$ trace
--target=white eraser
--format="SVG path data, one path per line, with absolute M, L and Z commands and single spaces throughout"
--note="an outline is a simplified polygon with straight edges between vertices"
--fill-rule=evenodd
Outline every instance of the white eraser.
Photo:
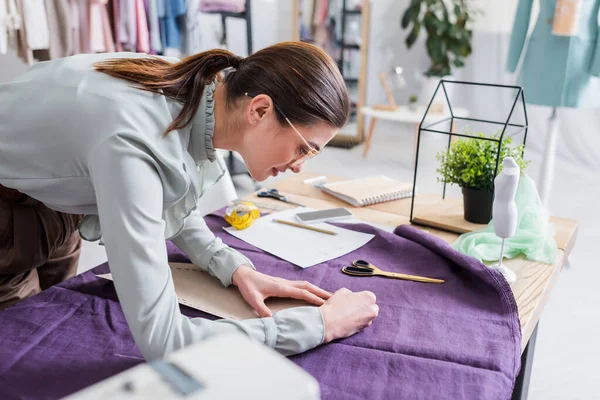
M 306 184 L 319 184 L 325 182 L 327 178 L 326 176 L 319 176 L 317 177 L 309 178 L 304 180 L 303 183 Z

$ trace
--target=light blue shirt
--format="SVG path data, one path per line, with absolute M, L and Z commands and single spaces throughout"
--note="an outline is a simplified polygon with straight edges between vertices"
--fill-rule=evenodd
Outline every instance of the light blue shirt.
M 180 48 L 180 37 L 182 33 L 181 26 L 182 21 L 180 20 L 186 13 L 186 5 L 185 0 L 158 0 L 158 14 L 162 45 L 166 48 Z
M 167 258 L 165 239 L 169 238 L 190 257 L 192 262 L 220 280 L 224 286 L 230 285 L 233 272 L 243 264 L 253 267 L 250 260 L 215 237 L 195 208 L 197 199 L 223 175 L 225 168 L 215 156 L 212 140 L 214 126 L 213 103 L 214 83 L 207 87 L 201 104 L 190 127 L 162 136 L 165 129 L 181 111 L 182 105 L 162 95 L 139 90 L 131 83 L 93 70 L 92 63 L 109 58 L 146 56 L 138 53 L 79 55 L 37 64 L 17 79 L 0 87 L 0 184 L 23 192 L 57 211 L 88 215 L 79 228 L 82 236 L 92 240 L 103 239 L 120 303 L 138 348 L 147 360 L 155 359 L 188 345 L 224 332 L 241 331 L 286 355 L 302 352 L 321 344 L 324 337 L 324 324 L 319 307 L 302 307 L 281 311 L 270 318 L 259 318 L 241 321 L 189 319 L 181 315 Z

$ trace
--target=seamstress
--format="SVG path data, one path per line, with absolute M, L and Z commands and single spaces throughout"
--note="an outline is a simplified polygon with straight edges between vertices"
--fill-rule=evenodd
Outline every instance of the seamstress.
M 134 53 L 95 54 L 79 55 L 37 64 L 17 79 L 0 87 L 0 303 L 4 308 L 76 274 L 81 238 L 104 241 L 118 297 L 138 348 L 146 359 L 156 359 L 184 346 L 224 332 L 241 331 L 286 355 L 302 352 L 335 339 L 349 336 L 368 326 L 379 312 L 372 292 L 352 293 L 344 288 L 332 294 L 309 283 L 284 280 L 257 272 L 250 260 L 215 237 L 195 208 L 197 199 L 226 173 L 216 149 L 235 150 L 242 156 L 252 176 L 259 181 L 288 170 L 299 172 L 304 161 L 317 153 L 349 119 L 349 96 L 336 63 L 315 46 L 298 42 L 276 44 L 243 59 L 225 50 L 211 50 L 179 60 Z M 247 302 L 258 312 L 258 318 L 241 321 L 189 319 L 181 315 L 167 259 L 166 239 L 170 239 L 198 265 L 226 285 L 236 285 Z M 300 298 L 320 307 L 299 307 L 272 314 L 263 301 L 270 296 Z

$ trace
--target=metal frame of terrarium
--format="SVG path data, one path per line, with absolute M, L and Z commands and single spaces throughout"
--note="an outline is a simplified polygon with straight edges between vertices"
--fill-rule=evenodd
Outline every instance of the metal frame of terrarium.
M 496 157 L 496 164 L 493 177 L 497 176 L 500 161 L 501 145 L 503 141 L 524 132 L 523 139 L 523 156 L 528 130 L 528 120 L 523 87 L 517 86 L 463 81 L 449 80 L 442 79 L 438 84 L 428 104 L 422 119 L 419 124 L 416 148 L 414 173 L 413 182 L 413 188 L 416 188 L 420 146 L 422 131 L 448 135 L 447 152 L 452 144 L 452 136 L 463 137 L 494 141 L 498 144 L 498 149 Z M 465 85 L 502 88 L 503 89 L 513 89 L 517 90 L 516 94 L 509 113 L 504 122 L 491 120 L 466 117 L 459 117 L 454 114 L 446 88 L 446 84 L 459 85 Z M 481 137 L 452 132 L 452 128 L 455 120 L 470 121 L 499 125 L 503 126 L 499 138 Z M 449 117 L 439 120 L 425 127 L 423 125 L 429 113 L 440 87 L 444 92 L 444 98 L 450 114 Z M 515 124 L 510 122 L 520 97 L 523 110 L 524 124 Z M 412 194 L 410 214 L 410 223 L 416 223 L 413 217 L 414 212 L 415 198 L 417 190 L 415 189 Z M 431 129 L 435 126 L 450 121 L 450 131 Z M 521 128 L 505 137 L 506 130 L 508 126 Z M 443 188 L 442 199 L 446 199 L 446 181 L 444 181 Z M 426 225 L 419 221 L 419 225 Z M 492 189 L 494 183 L 492 178 Z

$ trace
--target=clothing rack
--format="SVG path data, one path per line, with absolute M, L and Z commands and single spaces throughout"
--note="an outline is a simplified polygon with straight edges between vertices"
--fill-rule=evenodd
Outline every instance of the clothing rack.
M 220 11 L 210 12 L 210 14 L 219 14 L 221 17 L 222 30 L 221 45 L 227 46 L 227 35 L 226 22 L 227 18 L 231 18 L 242 19 L 246 21 L 247 47 L 247 54 L 251 55 L 253 51 L 253 45 L 251 15 L 251 0 L 245 0 L 245 11 L 240 13 L 224 11 Z M 235 157 L 232 151 L 229 151 L 227 159 L 227 166 L 231 176 L 238 175 L 246 175 L 251 176 L 245 165 Z

